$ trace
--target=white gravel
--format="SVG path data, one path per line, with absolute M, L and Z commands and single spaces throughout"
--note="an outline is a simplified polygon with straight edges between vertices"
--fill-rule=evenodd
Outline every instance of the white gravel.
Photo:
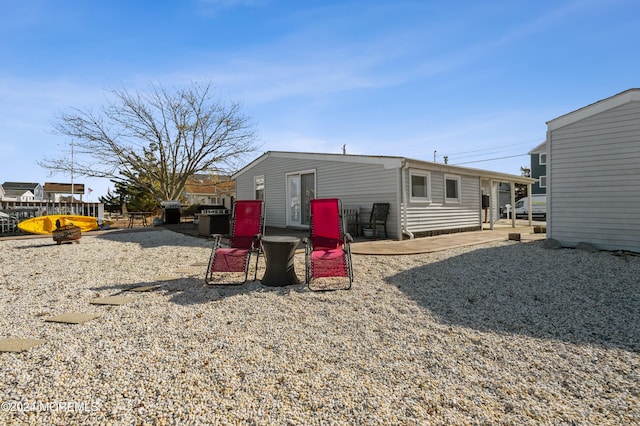
M 55 245 L 51 239 L 0 240 L 0 337 L 45 339 L 45 343 L 22 353 L 0 353 L 0 424 L 301 424 L 343 425 L 364 424 L 640 424 L 640 256 L 543 249 L 543 242 L 499 242 L 429 254 L 405 256 L 354 256 L 355 283 L 350 291 L 312 293 L 302 285 L 272 289 L 255 282 L 232 288 L 210 288 L 202 285 L 211 242 L 163 230 L 109 234 L 83 237 L 79 244 Z M 51 324 L 44 319 L 66 312 L 100 313 L 100 318 L 80 325 Z M 135 298 L 132 303 L 110 307 L 90 305 L 92 299 L 116 294 Z M 147 293 L 119 292 L 137 285 L 161 284 L 161 288 Z M 304 279 L 304 254 L 296 254 L 296 273 Z

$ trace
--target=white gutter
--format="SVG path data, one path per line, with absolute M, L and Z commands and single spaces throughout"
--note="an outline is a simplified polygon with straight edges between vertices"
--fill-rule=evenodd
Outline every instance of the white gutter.
M 409 169 L 405 161 L 403 159 L 403 164 L 400 170 L 401 176 L 401 189 L 400 187 L 401 195 L 401 204 L 403 208 L 402 221 L 401 228 L 401 232 L 409 237 L 409 239 L 415 239 L 414 235 L 407 228 L 407 224 L 408 220 L 407 215 L 407 209 L 408 211 L 407 205 L 405 189 L 406 180 L 405 177 L 405 171 Z

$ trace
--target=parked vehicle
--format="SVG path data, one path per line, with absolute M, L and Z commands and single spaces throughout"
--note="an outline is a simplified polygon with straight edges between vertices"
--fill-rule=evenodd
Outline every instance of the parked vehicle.
M 532 204 L 531 209 L 532 216 L 546 216 L 546 195 L 532 195 Z M 515 203 L 515 209 L 516 218 L 521 217 L 528 217 L 528 210 L 529 206 L 528 201 L 528 197 L 524 197 L 519 200 Z M 505 208 L 506 217 L 510 217 L 511 207 L 508 203 Z

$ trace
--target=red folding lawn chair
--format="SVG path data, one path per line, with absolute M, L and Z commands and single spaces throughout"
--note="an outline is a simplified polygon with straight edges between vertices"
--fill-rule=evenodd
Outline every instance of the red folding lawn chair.
M 205 279 L 206 284 L 211 285 L 222 284 L 220 277 L 227 273 L 244 273 L 244 281 L 233 283 L 226 282 L 225 284 L 241 284 L 247 281 L 251 255 L 255 253 L 256 257 L 254 280 L 256 279 L 260 249 L 260 239 L 262 235 L 264 218 L 262 200 L 238 200 L 233 203 L 229 240 L 229 247 L 222 247 L 222 234 L 213 234 L 214 243 Z
M 343 225 L 341 200 L 336 198 L 329 199 L 311 199 L 310 204 L 310 236 L 304 239 L 305 249 L 306 282 L 311 290 L 316 290 L 311 286 L 318 278 L 339 277 L 348 277 L 348 285 L 345 289 L 349 289 L 353 281 L 353 274 L 351 257 L 350 244 L 353 240 L 350 234 L 344 232 Z M 318 290 L 334 289 L 322 287 Z

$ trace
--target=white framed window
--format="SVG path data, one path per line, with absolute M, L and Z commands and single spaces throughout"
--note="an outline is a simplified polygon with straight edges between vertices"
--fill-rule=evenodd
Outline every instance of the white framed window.
M 547 177 L 546 175 L 544 176 L 540 176 L 539 179 L 539 187 L 542 188 L 546 188 L 547 186 Z
M 264 200 L 265 180 L 264 175 L 259 175 L 261 176 L 255 176 L 254 179 L 254 189 L 255 199 L 258 200 Z
M 431 201 L 431 196 L 430 173 L 428 172 L 413 170 L 409 170 L 410 194 L 410 202 L 426 202 Z
M 540 153 L 539 156 L 539 165 L 546 165 L 547 161 L 547 154 L 545 153 Z
M 461 202 L 461 180 L 460 176 L 450 175 L 445 175 L 445 202 L 451 203 L 454 202 Z

